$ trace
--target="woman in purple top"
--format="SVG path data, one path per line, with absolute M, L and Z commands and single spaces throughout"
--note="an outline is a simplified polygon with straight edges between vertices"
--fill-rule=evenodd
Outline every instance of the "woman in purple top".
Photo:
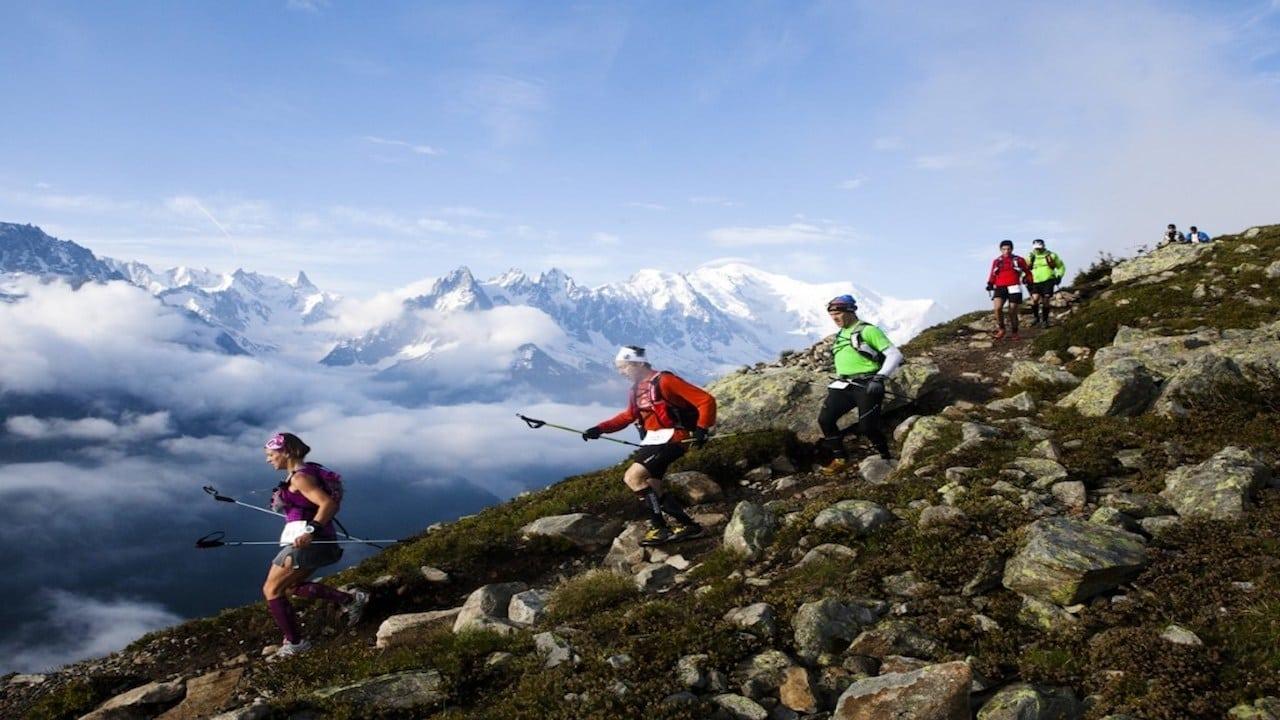
M 270 438 L 264 446 L 267 463 L 277 470 L 285 471 L 287 475 L 273 496 L 273 506 L 285 514 L 286 526 L 281 538 L 282 547 L 269 569 L 263 590 L 269 611 L 284 635 L 284 641 L 269 661 L 291 656 L 311 648 L 310 642 L 302 638 L 297 618 L 288 598 L 289 593 L 299 597 L 321 599 L 343 606 L 350 625 L 357 624 L 370 596 L 359 589 L 349 594 L 307 579 L 317 569 L 337 562 L 342 556 L 341 546 L 333 543 L 314 543 L 313 540 L 335 540 L 333 520 L 339 509 L 340 499 L 330 495 L 318 476 L 322 468 L 304 460 L 311 449 L 295 435 L 282 432 Z

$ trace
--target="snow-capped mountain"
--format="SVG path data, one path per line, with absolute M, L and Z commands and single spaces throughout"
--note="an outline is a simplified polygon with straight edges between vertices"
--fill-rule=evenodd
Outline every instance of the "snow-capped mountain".
M 807 345 L 832 331 L 824 303 L 835 295 L 851 293 L 859 300 L 860 316 L 881 326 L 895 340 L 904 342 L 932 322 L 937 308 L 932 300 L 899 300 L 847 283 L 808 284 L 737 262 L 705 266 L 689 274 L 642 270 L 624 282 L 586 289 L 557 269 L 533 277 L 515 269 L 482 283 L 465 267 L 435 281 L 426 293 L 405 299 L 400 315 L 363 335 L 340 342 L 322 362 L 332 366 L 365 365 L 402 380 L 465 345 L 464 339 L 448 330 L 448 320 L 461 314 L 475 319 L 508 308 L 535 309 L 554 322 L 554 331 L 538 339 L 527 337 L 520 347 L 527 353 L 535 349 L 544 356 L 543 367 L 554 365 L 556 377 L 574 377 L 576 382 L 604 381 L 609 377 L 612 354 L 622 343 L 646 346 L 656 363 L 703 381 L 736 367 L 775 357 L 780 350 Z
M 35 226 L 0 222 L 0 273 L 64 277 L 75 286 L 89 281 L 119 280 L 123 278 L 110 264 L 99 259 L 89 250 L 75 243 L 51 237 Z
M 241 345 L 254 352 L 274 351 L 292 345 L 308 326 L 330 318 L 330 312 L 339 297 L 316 288 L 302 271 L 291 281 L 238 269 L 229 275 L 208 270 L 180 267 L 158 272 L 145 264 L 104 258 L 104 262 L 133 284 L 146 289 L 166 304 L 188 310 L 212 325 L 223 329 L 239 339 Z

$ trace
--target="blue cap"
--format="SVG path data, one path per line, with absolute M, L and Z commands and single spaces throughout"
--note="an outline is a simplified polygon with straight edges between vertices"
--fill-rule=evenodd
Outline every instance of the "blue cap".
M 827 303 L 827 310 L 838 309 L 843 310 L 856 309 L 856 301 L 852 295 L 846 294 L 835 297 Z

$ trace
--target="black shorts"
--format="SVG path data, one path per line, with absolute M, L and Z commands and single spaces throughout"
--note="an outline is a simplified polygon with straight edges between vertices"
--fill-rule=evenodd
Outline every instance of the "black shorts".
M 1056 281 L 1052 279 L 1040 282 L 1034 283 L 1029 287 L 1032 294 L 1047 296 L 1053 295 L 1056 285 Z
M 631 457 L 631 461 L 642 465 L 653 479 L 661 479 L 671 464 L 685 454 L 686 448 L 684 444 L 678 443 L 666 443 L 657 445 L 645 446 L 635 452 Z
M 1010 287 L 1021 287 L 1019 286 L 1009 286 L 1005 287 L 995 287 L 993 298 L 1008 300 L 1009 303 L 1020 304 L 1023 299 L 1023 295 L 1020 289 L 1016 291 L 1010 291 Z

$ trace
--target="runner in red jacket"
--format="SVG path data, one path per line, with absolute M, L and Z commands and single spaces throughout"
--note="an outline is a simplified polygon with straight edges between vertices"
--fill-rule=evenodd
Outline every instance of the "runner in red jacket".
M 623 479 L 649 513 L 651 527 L 641 544 L 651 545 L 700 537 L 705 530 L 686 513 L 677 497 L 661 492 L 661 480 L 668 466 L 685 453 L 687 439 L 691 438 L 694 447 L 702 447 L 716 419 L 716 401 L 710 394 L 667 371 L 659 372 L 650 367 L 644 348 L 625 346 L 619 350 L 614 362 L 617 370 L 632 382 L 627 409 L 582 433 L 583 440 L 598 439 L 602 434 L 615 432 L 634 424 L 640 429 L 643 447 L 635 453 Z M 664 512 L 676 520 L 677 528 L 672 532 L 663 516 Z
M 1019 340 L 1018 310 L 1022 300 L 1021 284 L 1033 285 L 1033 280 L 1030 268 L 1024 258 L 1013 254 L 1013 241 L 1005 239 L 1000 244 L 1001 254 L 993 261 L 986 286 L 987 291 L 992 294 L 996 326 L 995 339 L 1006 338 L 1004 305 L 1006 301 L 1012 306 L 1009 315 L 1011 329 L 1010 340 Z

